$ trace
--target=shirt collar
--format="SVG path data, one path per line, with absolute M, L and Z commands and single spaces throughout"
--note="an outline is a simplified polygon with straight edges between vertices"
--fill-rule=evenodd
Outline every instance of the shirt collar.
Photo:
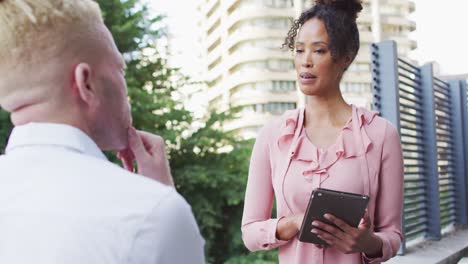
M 79 129 L 65 124 L 39 123 L 30 123 L 28 124 L 14 127 L 9 139 L 6 149 L 6 154 L 10 153 L 17 149 L 44 146 L 53 146 L 65 148 L 73 150 L 83 154 L 93 156 L 100 159 L 107 160 L 106 156 L 102 152 L 94 141 L 87 135 Z

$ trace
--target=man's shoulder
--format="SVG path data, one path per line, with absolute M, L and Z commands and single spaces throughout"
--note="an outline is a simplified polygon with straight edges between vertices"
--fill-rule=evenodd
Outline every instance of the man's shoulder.
M 163 198 L 151 211 L 139 227 L 140 232 L 138 232 L 133 245 L 132 250 L 129 256 L 132 260 L 132 263 L 142 263 L 147 257 L 151 258 L 151 263 L 205 263 L 204 256 L 204 246 L 205 242 L 201 234 L 190 206 L 183 197 L 174 191 Z M 184 255 L 173 248 L 180 248 L 184 248 Z M 154 255 L 148 256 L 146 248 Z M 155 244 L 162 245 L 154 249 Z
M 146 193 L 150 195 L 157 195 L 159 196 L 163 193 L 174 191 L 174 189 L 149 178 L 129 171 L 107 160 L 102 160 L 91 157 L 87 157 L 82 162 L 87 164 L 87 174 L 89 178 L 93 178 L 103 184 L 100 187 L 111 189 L 116 192 L 120 191 L 129 192 L 137 192 L 141 195 Z M 106 182 L 110 184 L 105 185 Z M 79 166 L 78 162 L 76 165 Z
M 51 162 L 47 161 L 37 172 L 39 174 L 48 174 L 43 177 L 45 181 L 52 182 L 61 189 L 70 191 L 70 195 L 85 202 L 93 200 L 93 207 L 111 211 L 124 213 L 126 211 L 144 213 L 149 211 L 159 203 L 163 201 L 165 197 L 175 192 L 174 188 L 165 185 L 141 175 L 129 171 L 107 160 L 79 153 L 66 153 L 61 156 L 59 161 Z M 47 157 L 50 159 L 54 157 Z
M 148 219 L 155 215 L 159 217 L 169 214 L 177 214 L 180 210 L 191 212 L 191 208 L 182 196 L 172 187 L 162 184 L 157 181 L 135 173 L 126 170 L 108 161 L 94 159 L 88 163 L 94 168 L 89 170 L 89 176 L 83 180 L 83 187 L 95 189 L 89 194 L 95 197 L 97 206 L 106 211 L 114 212 L 118 215 L 132 215 L 141 217 L 141 219 Z
M 100 208 L 104 212 L 112 211 L 118 214 L 132 213 L 145 214 L 158 204 L 164 201 L 165 197 L 176 192 L 174 188 L 162 184 L 152 179 L 130 172 L 107 160 L 76 152 L 52 152 L 45 152 L 40 155 L 34 152 L 30 155 L 12 156 L 0 156 L 0 169 L 5 174 L 2 181 L 17 182 L 22 178 L 29 178 L 33 176 L 39 186 L 31 190 L 31 194 L 36 193 L 42 197 L 47 196 L 54 200 L 53 197 L 60 197 L 61 203 L 65 204 L 69 201 L 79 201 L 82 206 L 90 206 L 94 209 Z M 19 158 L 22 164 L 28 164 L 28 166 L 19 166 Z M 27 184 L 26 181 L 20 184 Z

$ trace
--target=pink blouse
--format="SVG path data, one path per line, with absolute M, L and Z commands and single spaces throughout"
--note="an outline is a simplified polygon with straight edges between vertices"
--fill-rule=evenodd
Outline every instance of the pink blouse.
M 247 248 L 252 251 L 273 249 L 279 246 L 279 262 L 284 264 L 303 263 L 377 263 L 388 260 L 397 253 L 402 239 L 401 227 L 403 198 L 403 161 L 399 134 L 394 126 L 386 120 L 365 109 L 352 106 L 352 116 L 338 137 L 335 143 L 326 149 L 317 148 L 308 139 L 304 130 L 304 108 L 287 112 L 280 118 L 266 125 L 258 135 L 251 158 L 242 223 L 242 237 Z M 318 187 L 370 195 L 368 211 L 373 223 L 375 234 L 383 240 L 382 258 L 368 259 L 363 253 L 345 254 L 333 248 L 318 248 L 313 244 L 300 242 L 296 237 L 288 241 L 281 241 L 276 238 L 276 229 L 278 220 L 284 217 L 305 212 L 312 190 Z M 272 204 L 275 196 L 277 211 L 277 218 L 271 218 Z

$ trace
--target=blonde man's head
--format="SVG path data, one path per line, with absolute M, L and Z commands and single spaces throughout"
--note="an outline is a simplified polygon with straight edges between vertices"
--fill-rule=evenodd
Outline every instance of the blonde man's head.
M 11 113 L 11 118 L 14 125 L 21 125 L 33 122 L 63 123 L 78 127 L 93 138 L 102 149 L 123 148 L 126 143 L 126 132 L 130 122 L 129 107 L 126 95 L 126 85 L 123 76 L 124 63 L 109 31 L 104 24 L 101 12 L 97 3 L 91 0 L 0 0 L 0 106 Z
M 13 111 L 22 104 L 19 97 L 31 97 L 44 92 L 39 89 L 52 89 L 51 85 L 44 83 L 59 73 L 50 70 L 62 68 L 66 62 L 77 50 L 80 36 L 84 35 L 95 29 L 97 21 L 102 23 L 101 12 L 97 3 L 91 0 L 0 0 L 0 71 L 2 78 L 0 78 L 0 104 L 8 111 Z

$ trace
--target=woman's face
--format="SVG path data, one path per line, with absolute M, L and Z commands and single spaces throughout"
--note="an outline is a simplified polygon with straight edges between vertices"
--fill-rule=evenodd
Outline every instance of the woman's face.
M 312 18 L 303 24 L 298 33 L 295 45 L 295 55 L 294 62 L 300 89 L 306 95 L 325 96 L 328 94 L 336 93 L 336 89 L 339 89 L 339 84 L 347 64 L 344 59 L 333 60 L 331 54 L 329 38 L 325 25 L 319 18 Z

